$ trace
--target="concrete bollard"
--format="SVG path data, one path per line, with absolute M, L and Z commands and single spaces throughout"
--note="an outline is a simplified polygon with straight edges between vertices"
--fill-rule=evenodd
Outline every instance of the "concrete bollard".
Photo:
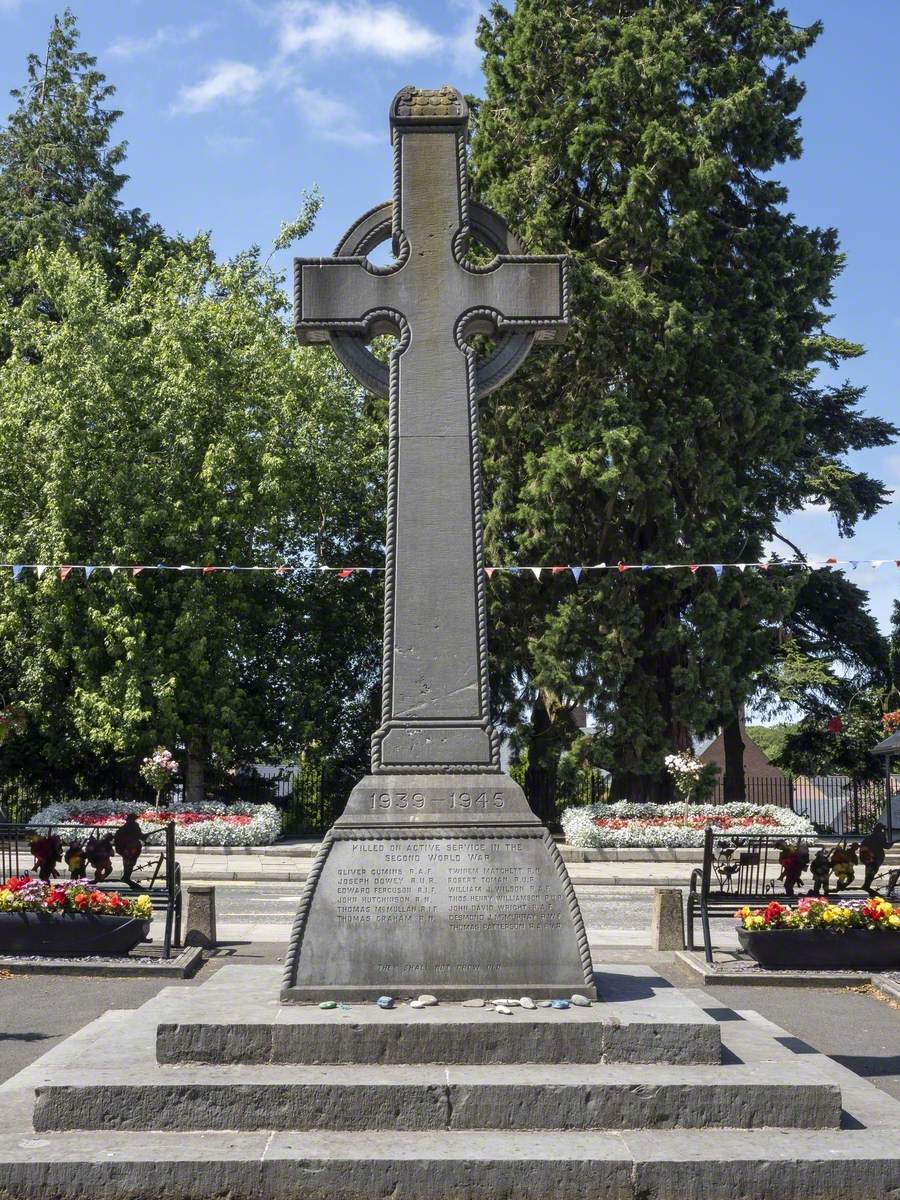
M 651 948 L 657 950 L 681 950 L 685 949 L 683 911 L 681 890 L 677 888 L 655 888 L 654 893 L 651 926 Z
M 215 887 L 210 885 L 187 885 L 187 909 L 184 939 L 184 946 L 199 946 L 209 948 L 216 946 Z

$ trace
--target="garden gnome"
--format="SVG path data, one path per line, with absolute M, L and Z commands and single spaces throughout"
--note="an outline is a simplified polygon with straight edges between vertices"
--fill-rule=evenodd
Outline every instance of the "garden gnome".
M 839 845 L 831 853 L 831 866 L 837 879 L 837 891 L 844 890 L 851 885 L 855 877 L 855 866 L 858 861 L 857 855 L 858 843 L 854 843 L 849 846 Z
M 84 877 L 86 862 L 86 857 L 82 843 L 78 839 L 72 840 L 65 853 L 65 861 L 70 873 L 71 879 L 78 879 Z
M 38 873 L 39 878 L 48 883 L 51 877 L 59 877 L 56 868 L 63 855 L 62 841 L 58 835 L 50 834 L 43 836 L 36 834 L 31 838 L 30 845 L 31 852 L 34 856 L 34 868 Z
M 95 869 L 94 882 L 101 882 L 109 876 L 112 870 L 113 834 L 106 834 L 102 838 L 92 834 L 85 847 L 85 855 L 89 864 Z
M 123 882 L 131 883 L 131 875 L 143 848 L 143 834 L 134 814 L 129 814 L 126 818 L 125 823 L 115 832 L 114 843 L 115 849 L 123 861 Z
M 820 848 L 811 862 L 811 870 L 813 881 L 812 895 L 817 896 L 821 894 L 828 896 L 829 892 L 829 883 L 831 872 L 831 861 L 826 848 Z
M 874 879 L 884 862 L 887 845 L 887 828 L 879 821 L 868 836 L 860 843 L 858 856 L 860 863 L 865 867 L 865 874 L 863 886 L 865 891 L 871 895 L 875 894 L 875 890 L 871 886 Z
M 809 851 L 802 841 L 794 845 L 787 843 L 779 843 L 778 847 L 780 851 L 779 860 L 782 869 L 779 878 L 783 880 L 785 894 L 792 897 L 795 893 L 795 889 L 801 881 L 803 872 L 809 865 Z

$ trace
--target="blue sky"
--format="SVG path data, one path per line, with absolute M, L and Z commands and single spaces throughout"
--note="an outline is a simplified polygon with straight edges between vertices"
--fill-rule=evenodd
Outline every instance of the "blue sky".
M 406 82 L 428 86 L 450 81 L 464 91 L 481 91 L 479 56 L 472 37 L 481 5 L 475 0 L 383 3 L 379 0 L 190 0 L 74 0 L 85 47 L 118 88 L 119 134 L 129 142 L 127 203 L 140 205 L 171 231 L 212 230 L 215 246 L 225 256 L 253 242 L 268 248 L 282 221 L 294 215 L 301 190 L 316 181 L 325 193 L 325 207 L 303 253 L 328 253 L 356 216 L 391 194 L 386 115 L 390 96 Z M 790 207 L 803 223 L 837 226 L 848 263 L 836 291 L 832 331 L 865 344 L 867 356 L 847 366 L 850 379 L 868 387 L 866 410 L 897 420 L 900 371 L 900 238 L 897 214 L 900 177 L 896 113 L 900 112 L 900 5 L 879 0 L 787 0 L 795 24 L 823 19 L 826 32 L 798 72 L 809 86 L 802 115 L 805 154 L 780 172 L 790 189 Z M 879 571 L 861 566 L 850 576 L 870 591 L 873 610 L 885 627 L 893 599 L 899 595 L 900 446 L 855 455 L 853 461 L 897 489 L 897 499 L 846 542 L 838 538 L 831 515 L 814 507 L 785 519 L 781 529 L 813 558 L 886 559 Z M 0 0 L 0 86 L 5 91 L 23 81 L 25 55 L 41 48 L 57 5 L 47 0 Z M 286 269 L 290 254 L 272 260 Z

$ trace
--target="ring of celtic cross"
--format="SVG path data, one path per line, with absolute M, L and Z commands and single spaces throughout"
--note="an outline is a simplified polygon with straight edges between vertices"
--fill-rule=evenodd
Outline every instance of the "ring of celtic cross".
M 387 364 L 376 358 L 368 346 L 368 340 L 381 334 L 399 334 L 397 327 L 390 321 L 375 321 L 365 335 L 333 332 L 330 339 L 334 353 L 355 378 L 369 390 L 386 399 L 389 395 L 389 372 Z M 528 355 L 535 339 L 535 331 L 506 331 L 500 335 L 491 354 L 476 363 L 475 394 L 479 400 L 497 388 L 516 371 Z M 335 257 L 368 255 L 392 238 L 392 204 L 389 200 L 365 213 L 342 237 L 335 250 Z M 468 213 L 471 239 L 498 255 L 522 255 L 522 247 L 498 214 L 485 206 L 470 201 Z M 408 242 L 401 235 L 394 247 L 396 262 L 384 267 L 369 264 L 367 269 L 374 274 L 387 274 L 398 269 L 405 261 L 409 252 Z M 466 333 L 496 333 L 492 322 L 470 322 Z M 490 270 L 492 264 L 486 264 L 476 270 Z

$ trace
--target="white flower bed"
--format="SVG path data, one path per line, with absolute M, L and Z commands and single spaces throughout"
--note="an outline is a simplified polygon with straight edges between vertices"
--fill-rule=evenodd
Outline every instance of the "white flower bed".
M 678 803 L 663 805 L 621 801 L 613 804 L 600 803 L 563 810 L 561 821 L 567 843 L 582 848 L 627 847 L 695 847 L 703 845 L 706 825 L 712 823 L 717 833 L 737 835 L 764 834 L 786 838 L 815 837 L 815 830 L 808 818 L 781 806 L 744 803 L 689 805 Z M 600 827 L 595 822 L 595 817 L 610 822 Z
M 150 826 L 161 821 L 162 816 L 176 821 L 175 840 L 178 846 L 264 845 L 273 843 L 281 833 L 281 814 L 273 804 L 203 802 L 192 805 L 161 805 L 158 815 L 150 805 L 132 802 L 98 801 L 86 804 L 68 803 L 50 804 L 35 814 L 29 821 L 31 825 L 46 823 L 58 825 L 89 818 L 92 825 L 115 828 L 125 814 L 134 813 L 142 824 Z M 205 819 L 193 819 L 196 813 Z M 233 818 L 247 818 L 244 822 Z

